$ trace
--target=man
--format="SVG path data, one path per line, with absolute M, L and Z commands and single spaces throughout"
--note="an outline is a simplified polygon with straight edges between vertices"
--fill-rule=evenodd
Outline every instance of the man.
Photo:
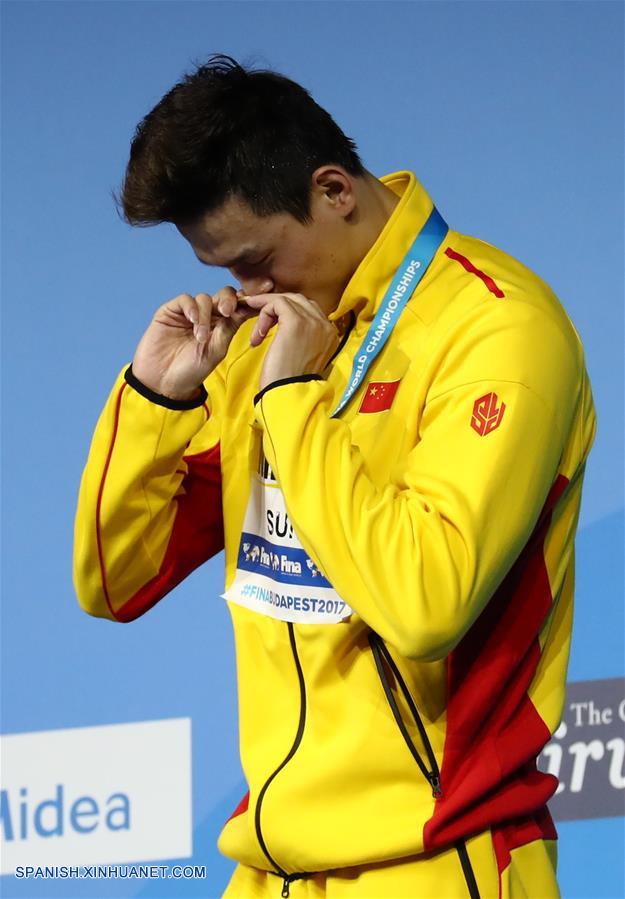
M 121 198 L 125 220 L 136 225 L 173 222 L 202 262 L 229 268 L 240 287 L 173 298 L 158 309 L 131 362 L 120 372 L 96 428 L 77 503 L 74 577 L 80 604 L 90 614 L 128 623 L 147 611 L 198 565 L 225 547 L 226 592 L 237 646 L 241 755 L 249 791 L 223 827 L 218 848 L 239 863 L 224 896 L 471 897 L 557 897 L 555 830 L 546 805 L 557 781 L 536 769 L 536 757 L 561 720 L 571 629 L 575 536 L 585 465 L 597 424 L 580 339 L 553 291 L 521 263 L 486 243 L 451 230 L 411 171 L 376 178 L 362 166 L 354 145 L 300 86 L 274 73 L 249 71 L 219 55 L 177 84 L 141 122 L 133 141 Z

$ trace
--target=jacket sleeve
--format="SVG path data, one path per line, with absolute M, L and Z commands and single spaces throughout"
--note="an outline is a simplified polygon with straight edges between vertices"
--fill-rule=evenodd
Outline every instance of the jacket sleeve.
M 219 424 L 225 386 L 218 366 L 205 381 L 209 401 L 193 408 L 173 409 L 153 401 L 133 378 L 126 365 L 118 376 L 97 423 L 80 484 L 74 530 L 73 582 L 80 607 L 92 615 L 126 623 L 145 613 L 188 574 L 223 547 Z
M 340 418 L 330 419 L 334 391 L 325 380 L 294 381 L 266 389 L 255 406 L 256 417 L 263 429 L 263 448 L 283 491 L 288 514 L 303 546 L 343 599 L 376 631 L 408 657 L 432 660 L 447 656 L 478 616 L 528 540 L 555 479 L 563 446 L 563 428 L 578 392 L 578 361 L 550 323 L 542 323 L 537 354 L 528 360 L 527 332 L 491 322 L 488 329 L 471 328 L 442 354 L 440 369 L 428 390 L 419 425 L 419 437 L 402 464 L 382 487 L 371 480 L 360 448 L 353 444 L 350 428 Z

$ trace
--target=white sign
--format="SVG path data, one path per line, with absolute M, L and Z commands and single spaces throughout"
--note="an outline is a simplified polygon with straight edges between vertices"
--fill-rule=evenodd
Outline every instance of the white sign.
M 1 874 L 13 873 L 17 865 L 73 865 L 122 863 L 191 857 L 192 853 L 191 719 L 183 718 L 6 735 L 0 738 L 2 765 L 2 786 L 0 812 Z
M 240 541 L 236 575 L 231 585 L 222 596 L 227 600 L 276 619 L 304 624 L 335 624 L 350 616 L 353 610 L 338 594 L 303 548 L 289 519 L 283 494 L 276 478 L 262 453 L 258 473 L 253 473 L 250 494 Z

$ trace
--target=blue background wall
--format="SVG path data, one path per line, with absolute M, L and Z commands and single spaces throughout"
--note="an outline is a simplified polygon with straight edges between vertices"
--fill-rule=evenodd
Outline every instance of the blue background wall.
M 178 895 L 218 896 L 232 868 L 213 845 L 220 827 L 244 791 L 237 746 L 233 647 L 223 588 L 222 556 L 210 561 L 143 618 L 126 627 L 87 617 L 77 607 L 71 581 L 72 526 L 77 488 L 95 422 L 118 370 L 131 356 L 157 305 L 181 292 L 210 291 L 228 282 L 223 273 L 201 267 L 172 225 L 133 230 L 118 220 L 109 192 L 122 178 L 134 126 L 195 61 L 219 51 L 275 68 L 303 83 L 357 142 L 366 166 L 377 175 L 406 167 L 415 171 L 452 227 L 502 247 L 540 273 L 559 294 L 584 342 L 597 407 L 598 433 L 588 466 L 578 540 L 577 617 L 569 680 L 623 676 L 623 95 L 623 5 L 610 2 L 293 2 L 6 2 L 2 4 L 3 146 L 2 250 L 3 264 L 3 733 L 184 716 L 193 719 L 194 861 L 210 865 L 209 881 L 177 884 Z M 560 877 L 564 897 L 622 897 L 623 818 L 560 824 Z M 2 883 L 5 896 L 167 896 L 166 883 L 98 882 L 18 882 L 7 876 Z

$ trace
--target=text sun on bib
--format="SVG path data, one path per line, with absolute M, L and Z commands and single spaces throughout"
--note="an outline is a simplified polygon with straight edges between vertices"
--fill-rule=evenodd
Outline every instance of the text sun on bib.
M 222 596 L 227 600 L 276 619 L 304 624 L 335 624 L 354 612 L 338 594 L 303 548 L 289 520 L 283 494 L 261 448 L 258 470 L 252 474 L 250 493 L 239 546 L 236 573 L 231 585 Z

